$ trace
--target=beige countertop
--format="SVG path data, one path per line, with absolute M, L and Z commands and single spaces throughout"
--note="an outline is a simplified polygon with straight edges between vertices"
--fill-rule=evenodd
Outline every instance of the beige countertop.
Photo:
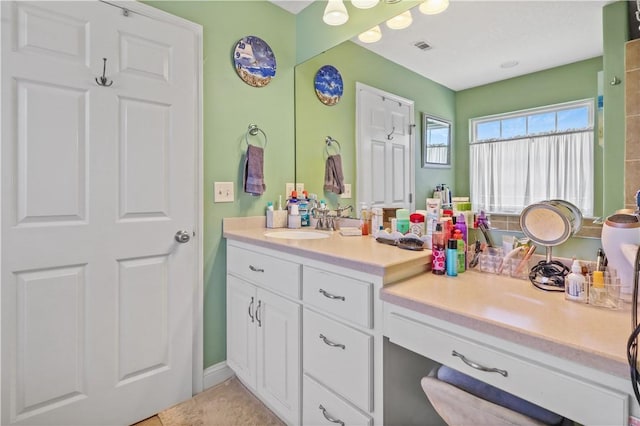
M 262 247 L 279 250 L 290 254 L 297 255 L 372 274 L 382 276 L 385 283 L 392 282 L 407 276 L 406 271 L 412 271 L 410 275 L 426 271 L 431 261 L 431 250 L 416 251 L 406 250 L 376 242 L 372 236 L 342 236 L 336 231 L 325 231 L 329 234 L 328 238 L 308 240 L 294 240 L 266 237 L 265 232 L 291 231 L 287 229 L 265 229 L 265 218 L 261 216 L 245 218 L 225 218 L 223 224 L 223 236 L 228 239 L 250 243 Z M 304 228 L 304 230 L 313 230 L 313 228 Z
M 626 353 L 626 343 L 631 330 L 631 312 L 629 303 L 618 311 L 567 301 L 562 292 L 548 292 L 535 288 L 529 281 L 472 271 L 468 271 L 455 277 L 439 276 L 428 273 L 421 274 L 381 289 L 381 300 L 400 306 L 544 352 L 626 378 L 629 370 Z

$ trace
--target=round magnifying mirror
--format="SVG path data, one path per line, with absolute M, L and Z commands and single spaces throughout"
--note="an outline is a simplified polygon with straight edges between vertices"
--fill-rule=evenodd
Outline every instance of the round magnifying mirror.
M 527 206 L 520 215 L 520 224 L 523 232 L 532 242 L 547 247 L 546 260 L 540 262 L 530 270 L 530 281 L 536 286 L 544 290 L 563 291 L 564 287 L 564 278 L 569 272 L 568 268 L 560 262 L 552 260 L 552 247 L 561 244 L 579 231 L 582 224 L 582 214 L 576 206 L 564 200 L 547 200 Z

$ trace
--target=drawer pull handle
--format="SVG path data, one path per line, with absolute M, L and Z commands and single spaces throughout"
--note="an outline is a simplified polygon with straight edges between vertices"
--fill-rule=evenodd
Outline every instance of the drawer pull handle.
M 473 368 L 479 370 L 487 372 L 495 372 L 500 374 L 504 376 L 504 377 L 508 377 L 508 372 L 505 370 L 494 368 L 486 367 L 469 360 L 463 355 L 454 350 L 452 352 L 452 356 L 460 358 L 464 363 Z
M 328 339 L 322 334 L 319 335 L 319 336 L 323 341 L 326 345 L 333 347 L 337 347 L 343 349 L 343 351 L 347 347 L 343 344 L 336 343 L 331 341 Z
M 345 297 L 343 296 L 339 296 L 329 293 L 323 289 L 319 289 L 319 292 L 329 299 L 335 299 L 345 301 Z
M 251 301 L 248 307 L 248 314 L 251 319 L 252 324 L 254 321 L 254 316 L 252 312 L 252 308 L 254 304 L 254 297 L 251 297 Z
M 261 305 L 261 300 L 259 300 L 257 306 L 257 307 L 255 311 L 255 317 L 259 327 L 261 327 L 261 320 L 259 316 Z
M 249 269 L 254 272 L 264 272 L 264 269 L 255 267 L 256 266 L 250 265 L 249 264 Z
M 336 419 L 332 417 L 328 414 L 326 409 L 320 403 L 319 408 L 322 412 L 323 415 L 329 422 L 339 424 L 342 426 L 346 425 L 345 424 L 344 422 L 338 419 Z

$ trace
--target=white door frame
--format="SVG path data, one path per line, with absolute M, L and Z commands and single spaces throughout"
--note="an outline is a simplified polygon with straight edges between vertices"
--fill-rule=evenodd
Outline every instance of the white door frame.
M 355 113 L 356 119 L 356 167 L 357 173 L 356 202 L 354 203 L 359 212 L 362 195 L 360 182 L 362 178 L 360 171 L 362 167 L 360 163 L 361 161 L 359 153 L 363 141 L 361 135 L 363 134 L 362 127 L 364 124 L 360 119 L 360 108 L 362 108 L 359 101 L 359 94 L 363 91 L 372 93 L 384 98 L 408 105 L 410 110 L 410 156 L 409 167 L 410 181 L 409 188 L 411 195 L 411 202 L 410 200 L 411 211 L 415 211 L 415 148 L 416 144 L 415 117 L 415 105 L 414 101 L 356 81 L 356 109 Z
M 202 79 L 203 69 L 203 30 L 201 25 L 173 15 L 147 5 L 134 1 L 114 1 L 108 3 L 148 17 L 160 21 L 165 22 L 188 29 L 193 33 L 193 42 L 197 53 L 196 58 L 194 81 L 196 92 L 197 127 L 194 131 L 194 137 L 196 141 L 194 162 L 193 166 L 196 170 L 194 183 L 197 195 L 195 201 L 196 222 L 193 227 L 195 234 L 194 241 L 197 245 L 194 266 L 195 270 L 193 288 L 193 296 L 194 306 L 192 339 L 193 343 L 192 386 L 192 393 L 196 394 L 203 390 L 204 367 L 203 346 L 203 199 L 203 130 L 203 83 Z M 0 184 L 3 178 L 0 169 Z M 0 250 L 7 248 L 0 246 Z M 0 319 L 2 314 L 0 309 Z

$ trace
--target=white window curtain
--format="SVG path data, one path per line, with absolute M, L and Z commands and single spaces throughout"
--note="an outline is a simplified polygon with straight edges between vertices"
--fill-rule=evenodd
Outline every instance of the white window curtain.
M 448 164 L 449 160 L 448 158 L 449 146 L 427 146 L 427 151 L 426 162 L 430 163 L 441 164 Z
M 471 199 L 475 211 L 483 210 L 493 212 L 518 214 L 527 205 L 544 200 L 553 199 L 563 199 L 576 205 L 585 217 L 593 216 L 593 149 L 594 131 L 588 131 L 531 137 L 502 141 L 470 144 Z

